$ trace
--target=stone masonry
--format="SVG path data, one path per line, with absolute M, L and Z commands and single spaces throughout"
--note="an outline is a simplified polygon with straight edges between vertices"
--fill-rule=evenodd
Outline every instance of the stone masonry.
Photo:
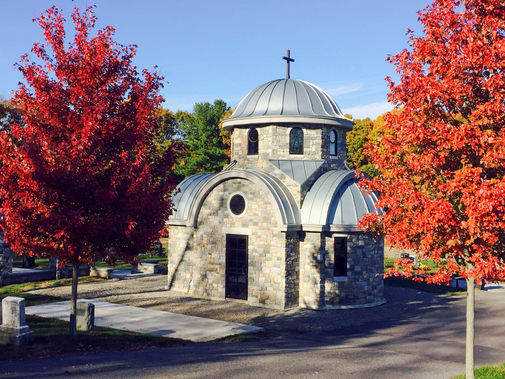
M 303 203 L 303 199 L 314 180 L 324 172 L 330 169 L 343 169 L 345 160 L 346 140 L 344 129 L 336 127 L 327 128 L 323 126 L 307 124 L 293 124 L 288 125 L 261 125 L 256 126 L 259 136 L 259 155 L 247 155 L 248 134 L 252 127 L 244 128 L 235 128 L 231 140 L 231 159 L 237 161 L 236 168 L 251 169 L 257 169 L 268 172 L 276 176 L 286 185 L 293 195 L 299 206 Z M 273 158 L 278 159 L 303 160 L 327 160 L 302 187 L 301 186 L 268 161 Z M 301 127 L 304 134 L 304 155 L 289 154 L 289 134 L 293 126 Z M 332 129 L 337 131 L 337 156 L 329 156 L 329 133 Z
M 168 278 L 170 289 L 181 291 L 194 295 L 225 299 L 226 234 L 243 234 L 248 235 L 249 264 L 248 269 L 248 303 L 256 305 L 264 305 L 282 309 L 298 305 L 298 288 L 299 284 L 298 269 L 299 241 L 297 232 L 280 233 L 276 227 L 277 223 L 272 206 L 266 194 L 251 182 L 243 179 L 232 179 L 219 184 L 205 200 L 198 218 L 198 228 L 170 226 L 169 251 L 173 252 L 170 256 Z M 235 216 L 228 210 L 227 201 L 235 191 L 243 194 L 247 202 L 245 214 L 239 217 Z
M 384 303 L 383 292 L 383 240 L 377 239 L 368 234 L 357 232 L 345 234 L 324 232 L 326 233 L 306 233 L 305 240 L 301 243 L 300 270 L 300 306 L 315 309 L 342 308 L 357 308 L 378 305 Z M 334 244 L 332 239 L 336 237 L 347 237 L 347 277 L 333 277 Z
M 248 243 L 247 302 L 252 305 L 281 309 L 300 307 L 315 309 L 351 308 L 375 306 L 383 303 L 383 241 L 357 230 L 355 225 L 303 224 L 302 208 L 306 195 L 313 188 L 338 188 L 313 184 L 328 170 L 346 170 L 346 127 L 304 123 L 296 124 L 278 123 L 280 124 L 235 125 L 231 139 L 231 160 L 235 162 L 225 174 L 207 179 L 206 185 L 196 188 L 189 186 L 191 193 L 185 193 L 186 199 L 194 198 L 189 219 L 178 219 L 169 224 L 168 288 L 196 296 L 220 299 L 226 298 L 226 235 L 246 235 Z M 347 239 L 347 275 L 334 277 L 334 242 L 336 237 Z M 298 176 L 305 181 L 299 184 L 269 160 L 288 161 L 316 161 L 301 165 L 297 162 L 291 167 L 311 170 Z M 302 128 L 304 148 L 303 154 L 289 154 L 289 137 L 293 127 Z M 237 216 L 230 211 L 228 203 L 234 194 L 240 194 L 246 201 L 245 211 Z M 258 130 L 258 155 L 248 155 L 248 134 L 252 127 Z M 329 155 L 331 129 L 337 132 L 336 155 Z M 260 186 L 258 172 L 270 174 L 275 180 Z M 249 176 L 243 174 L 243 170 L 259 171 Z M 315 206 L 323 209 L 323 203 L 314 202 Z M 289 197 L 273 196 L 289 192 Z M 350 203 L 345 207 L 352 210 L 355 204 Z M 349 188 L 339 184 L 338 191 Z M 335 209 L 324 208 L 329 215 Z M 291 217 L 289 226 L 286 221 L 288 213 Z M 314 163 L 320 166 L 313 173 L 311 167 L 317 167 Z M 181 208 L 188 207 L 187 199 Z M 240 168 L 234 178 L 233 171 Z M 283 225 L 278 224 L 284 216 Z M 330 199 L 332 204 L 336 197 Z

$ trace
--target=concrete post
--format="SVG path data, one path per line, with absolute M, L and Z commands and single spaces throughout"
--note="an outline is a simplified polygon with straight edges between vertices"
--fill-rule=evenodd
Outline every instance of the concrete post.
M 91 331 L 94 327 L 94 321 L 95 305 L 91 302 L 82 300 L 78 300 L 76 308 L 76 316 L 77 330 L 84 331 Z

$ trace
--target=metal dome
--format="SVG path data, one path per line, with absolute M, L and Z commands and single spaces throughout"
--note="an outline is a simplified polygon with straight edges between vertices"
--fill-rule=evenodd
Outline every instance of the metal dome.
M 264 84 L 258 87 L 245 96 L 231 116 L 223 121 L 224 130 L 231 130 L 235 127 L 242 125 L 276 122 L 291 123 L 297 122 L 302 123 L 325 124 L 342 126 L 350 130 L 354 123 L 344 116 L 338 106 L 330 96 L 320 88 L 313 84 L 301 80 L 289 79 L 277 79 Z
M 378 199 L 375 193 L 366 194 L 357 186 L 358 181 L 355 177 L 355 171 L 351 170 L 330 170 L 319 177 L 308 192 L 303 204 L 301 211 L 302 223 L 305 229 L 309 230 L 311 226 L 318 229 L 323 228 L 328 228 L 332 231 L 356 231 L 359 222 L 364 214 L 376 212 L 381 213 L 381 209 L 375 208 L 375 203 Z

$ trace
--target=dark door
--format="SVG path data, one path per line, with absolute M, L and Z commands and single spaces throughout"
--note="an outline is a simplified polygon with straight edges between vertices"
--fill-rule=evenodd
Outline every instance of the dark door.
M 248 290 L 248 241 L 247 236 L 237 235 L 226 235 L 226 298 L 239 299 L 247 300 Z

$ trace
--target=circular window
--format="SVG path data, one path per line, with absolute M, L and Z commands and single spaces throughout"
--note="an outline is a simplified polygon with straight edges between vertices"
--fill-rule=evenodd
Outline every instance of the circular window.
M 329 135 L 330 139 L 331 144 L 332 143 L 335 143 L 336 139 L 336 132 L 333 130 L 331 130 Z
M 245 200 L 243 196 L 239 194 L 234 194 L 231 198 L 229 202 L 229 206 L 230 210 L 234 215 L 238 216 L 244 213 L 246 205 L 246 204 Z

